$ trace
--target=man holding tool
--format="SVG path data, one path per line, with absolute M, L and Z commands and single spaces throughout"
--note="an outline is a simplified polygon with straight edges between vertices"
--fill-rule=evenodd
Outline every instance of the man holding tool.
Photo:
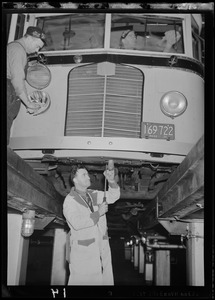
M 116 201 L 120 198 L 120 189 L 114 178 L 114 173 L 107 167 L 103 174 L 108 182 L 108 190 L 102 191 L 87 189 L 91 184 L 88 172 L 84 166 L 78 166 L 71 174 L 74 186 L 66 197 L 63 204 L 63 212 L 70 230 L 70 246 L 69 265 L 70 273 L 68 285 L 114 285 L 111 257 L 111 253 L 109 243 L 107 232 L 107 222 L 105 214 L 108 210 L 108 204 L 114 203 Z

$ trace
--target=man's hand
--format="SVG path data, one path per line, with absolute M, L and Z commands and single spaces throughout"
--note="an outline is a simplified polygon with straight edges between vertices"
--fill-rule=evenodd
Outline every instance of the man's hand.
M 119 180 L 118 171 L 114 166 L 114 162 L 113 160 L 109 160 L 108 163 L 107 168 L 103 173 L 103 174 L 106 178 L 108 181 L 110 187 L 113 188 L 117 188 L 118 186 L 118 184 L 117 184 Z
M 32 114 L 36 113 L 41 107 L 39 104 L 32 102 L 28 102 L 28 106 L 26 110 L 27 113 Z
M 34 90 L 36 91 L 33 91 L 31 95 L 29 97 L 30 102 L 39 103 L 41 103 L 39 104 L 45 103 L 46 98 L 46 94 L 43 92 L 38 90 Z
M 40 91 L 35 91 L 30 95 L 28 97 L 27 109 L 26 111 L 27 113 L 32 114 L 36 113 L 41 107 L 41 105 L 43 97 L 43 93 Z
M 49 108 L 51 102 L 49 96 L 47 96 L 47 93 L 40 91 L 37 90 L 32 93 L 32 94 L 28 96 L 27 111 L 29 114 L 33 114 L 33 116 L 35 116 L 44 112 Z
M 101 216 L 105 214 L 108 210 L 108 204 L 105 202 L 103 202 L 99 207 L 98 212 L 99 210 L 99 215 Z
M 104 175 L 110 184 L 110 182 L 115 182 L 114 177 L 115 175 L 114 170 L 109 171 L 111 170 L 105 170 L 103 174 L 104 174 Z

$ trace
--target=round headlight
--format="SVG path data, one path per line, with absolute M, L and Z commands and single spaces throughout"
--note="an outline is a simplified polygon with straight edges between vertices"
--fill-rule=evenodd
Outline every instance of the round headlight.
M 35 87 L 33 88 L 41 89 L 45 88 L 50 84 L 51 80 L 51 73 L 47 66 L 44 65 L 40 63 L 36 63 L 28 67 L 26 76 L 26 80 L 30 86 Z
M 168 116 L 172 118 L 179 116 L 184 113 L 187 107 L 187 100 L 183 94 L 179 92 L 175 91 L 171 91 L 163 95 L 160 101 L 160 107 L 163 113 Z
M 39 109 L 34 113 L 33 112 L 33 116 L 39 115 L 43 113 L 48 110 L 51 104 L 51 100 L 49 94 L 47 92 L 43 91 L 35 90 L 30 95 L 29 101 L 33 103 L 35 103 L 39 105 Z

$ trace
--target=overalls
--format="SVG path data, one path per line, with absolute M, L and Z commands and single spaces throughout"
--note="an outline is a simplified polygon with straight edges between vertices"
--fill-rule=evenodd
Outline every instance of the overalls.
M 109 241 L 107 233 L 107 223 L 105 214 L 95 221 L 94 222 L 92 216 L 98 214 L 98 205 L 102 203 L 104 194 L 102 191 L 95 191 L 89 192 L 92 199 L 94 212 L 92 213 L 85 201 L 78 196 L 75 191 L 71 191 L 69 195 L 65 198 L 63 211 L 70 229 L 70 252 L 69 261 L 70 275 L 68 285 L 113 285 L 113 276 L 111 256 Z M 107 203 L 113 203 L 120 198 L 119 189 L 112 189 L 112 191 L 107 194 Z
M 21 104 L 21 102 L 17 95 L 16 96 L 15 90 L 12 84 L 10 79 L 7 78 L 7 145 L 9 144 L 11 127 L 14 119 L 16 118 L 19 112 Z M 17 43 L 21 45 L 24 48 L 19 42 L 11 42 L 13 43 Z M 25 72 L 28 66 L 29 65 L 26 65 L 25 70 Z

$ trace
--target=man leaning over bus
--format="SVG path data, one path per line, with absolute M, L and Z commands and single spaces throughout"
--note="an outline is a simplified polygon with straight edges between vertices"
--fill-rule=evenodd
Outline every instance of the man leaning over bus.
M 38 53 L 39 49 L 43 47 L 45 42 L 45 35 L 43 31 L 38 27 L 29 26 L 31 27 L 28 27 L 25 35 L 21 38 L 12 42 L 7 45 L 7 145 L 9 144 L 10 134 L 11 127 L 14 120 L 18 114 L 21 106 L 21 101 L 26 108 L 27 108 L 27 112 L 31 114 L 35 113 L 40 107 L 40 105 L 34 102 L 31 102 L 26 88 L 25 81 L 25 73 L 27 65 L 27 54 Z

